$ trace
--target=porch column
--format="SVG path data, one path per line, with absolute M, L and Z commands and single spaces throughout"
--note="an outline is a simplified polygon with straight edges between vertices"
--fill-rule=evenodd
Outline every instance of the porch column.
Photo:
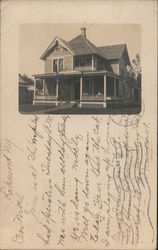
M 114 78 L 114 97 L 118 96 L 117 95 L 116 90 L 116 78 Z
M 36 78 L 34 81 L 34 96 L 33 105 L 35 105 L 36 93 Z
M 82 91 L 83 79 L 81 75 L 80 80 L 80 102 L 79 107 L 82 107 Z
M 107 105 L 106 104 L 106 75 L 104 75 L 104 101 L 103 106 L 105 109 Z
M 57 103 L 58 99 L 58 95 L 59 85 L 59 80 L 57 78 L 56 83 L 56 106 L 58 106 L 58 101 Z
M 92 72 L 94 69 L 94 55 L 92 55 Z

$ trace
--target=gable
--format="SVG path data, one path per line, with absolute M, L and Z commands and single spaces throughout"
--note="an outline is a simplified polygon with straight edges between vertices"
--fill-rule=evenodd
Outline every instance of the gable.
M 48 53 L 47 59 L 54 57 L 54 58 L 58 57 L 57 58 L 61 56 L 67 56 L 72 54 L 65 48 L 61 46 L 57 46 L 59 47 L 53 47 L 49 54 Z
M 72 50 L 67 42 L 60 38 L 56 37 L 53 41 L 45 51 L 41 57 L 42 60 L 46 60 L 47 57 L 51 54 L 55 52 L 59 54 L 64 51 L 65 53 L 68 52 L 73 55 L 74 54 Z

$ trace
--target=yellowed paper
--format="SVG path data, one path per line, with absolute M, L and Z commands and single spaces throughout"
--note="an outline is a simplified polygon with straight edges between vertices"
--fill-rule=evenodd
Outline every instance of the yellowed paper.
M 1 1 L 1 120 L 0 209 L 0 249 L 156 249 L 156 235 L 157 227 L 156 223 L 157 175 L 157 142 L 156 133 L 157 121 L 157 24 L 157 1 L 32 1 L 16 1 Z M 131 108 L 125 108 L 128 113 L 114 114 L 115 109 L 106 114 L 93 112 L 86 114 L 62 114 L 34 112 L 30 113 L 19 112 L 19 73 L 31 76 L 44 73 L 44 64 L 39 58 L 56 36 L 60 37 L 68 41 L 79 34 L 81 27 L 86 27 L 87 35 L 90 41 L 99 46 L 110 45 L 127 42 L 131 61 L 139 52 L 141 60 L 141 110 L 137 114 L 132 112 Z M 85 110 L 82 106 L 79 110 Z

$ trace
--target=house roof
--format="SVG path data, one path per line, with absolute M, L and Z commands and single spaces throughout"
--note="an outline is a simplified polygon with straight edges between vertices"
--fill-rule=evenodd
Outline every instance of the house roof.
M 99 50 L 102 55 L 108 60 L 116 59 L 120 59 L 122 56 L 125 50 L 126 52 L 128 62 L 130 62 L 127 49 L 126 44 L 118 44 L 116 45 L 104 46 L 98 47 Z
M 19 74 L 19 83 L 24 84 L 26 84 L 26 82 L 22 76 L 23 75 Z
M 68 42 L 61 38 L 57 37 L 56 37 L 46 50 L 40 58 L 45 60 L 46 58 L 52 50 L 53 46 L 54 48 L 54 43 L 56 39 L 57 39 L 63 43 L 71 53 L 75 56 L 88 55 L 95 54 L 104 58 L 105 59 L 109 60 L 116 59 L 120 59 L 125 51 L 126 51 L 127 59 L 128 63 L 130 62 L 127 49 L 126 44 L 121 44 L 106 46 L 97 47 L 85 37 L 81 36 L 83 35 L 79 35 L 77 36 Z
M 80 35 L 79 35 L 73 39 L 70 42 L 69 40 L 69 44 L 74 52 L 74 53 L 76 56 L 80 55 L 95 54 L 99 54 L 98 48 L 87 39 L 83 37 Z
M 29 85 L 33 85 L 33 82 L 30 81 L 32 81 L 31 78 L 29 79 L 30 78 L 26 79 L 19 73 L 19 84 L 29 86 Z
M 124 79 L 120 76 L 119 76 L 116 74 L 106 70 L 90 71 L 86 71 L 80 72 L 82 71 L 71 70 L 73 71 L 61 71 L 57 74 L 56 72 L 40 74 L 38 74 L 32 75 L 36 78 L 44 79 L 49 78 L 56 78 L 60 76 L 68 76 L 77 75 L 82 76 L 80 75 L 87 76 L 102 75 L 106 75 L 104 74 L 120 79 Z

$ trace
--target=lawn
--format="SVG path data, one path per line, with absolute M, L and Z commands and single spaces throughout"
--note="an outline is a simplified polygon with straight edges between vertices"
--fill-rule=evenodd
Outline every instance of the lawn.
M 131 107 L 133 106 L 125 107 L 113 106 L 106 108 L 93 108 L 87 107 L 89 108 L 67 107 L 59 107 L 48 105 L 36 105 L 34 106 L 30 104 L 23 104 L 25 105 L 20 105 L 19 110 L 20 113 L 25 114 L 73 114 L 71 115 L 80 114 L 138 114 L 141 110 L 141 108 L 139 107 Z
M 22 104 L 20 105 L 19 106 L 19 112 L 22 113 L 35 113 L 40 111 L 42 112 L 46 110 L 54 108 L 50 105 L 38 105 L 26 104 Z

